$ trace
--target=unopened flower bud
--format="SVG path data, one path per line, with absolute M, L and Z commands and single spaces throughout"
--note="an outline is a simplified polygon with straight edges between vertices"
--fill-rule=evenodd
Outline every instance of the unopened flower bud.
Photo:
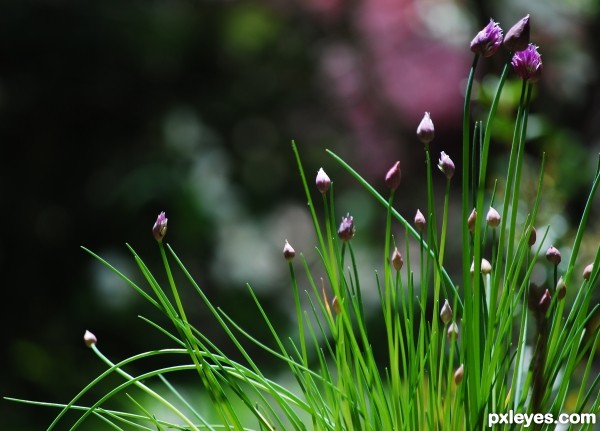
M 424 116 L 419 125 L 416 132 L 418 138 L 422 143 L 426 145 L 430 143 L 434 139 L 435 135 L 434 126 L 432 121 L 430 117 L 430 112 L 425 112 Z
M 492 228 L 495 228 L 499 226 L 501 219 L 501 217 L 497 210 L 492 207 L 490 207 L 486 217 L 487 224 Z
M 453 176 L 455 171 L 455 167 L 454 163 L 448 155 L 442 150 L 438 163 L 438 167 L 440 170 L 446 177 L 449 181 Z
M 320 168 L 317 174 L 316 179 L 316 185 L 318 190 L 323 194 L 325 194 L 329 189 L 331 184 L 331 180 L 330 179 L 323 169 L 324 168 Z
M 91 332 L 88 330 L 86 330 L 83 337 L 85 345 L 88 347 L 91 347 L 97 343 L 97 339 L 95 335 Z
M 538 303 L 538 310 L 543 314 L 545 314 L 548 310 L 551 303 L 551 295 L 548 289 L 546 289 L 543 294 Z
M 400 271 L 402 269 L 404 261 L 402 256 L 397 247 L 396 247 L 393 252 L 391 257 L 391 261 L 392 265 L 396 271 Z
M 464 374 L 464 366 L 462 363 L 456 370 L 454 374 L 454 381 L 456 385 L 458 385 L 462 382 Z
M 558 281 L 556 288 L 557 299 L 559 300 L 563 299 L 566 295 L 567 290 L 566 285 L 562 277 L 563 276 L 561 276 Z
M 447 331 L 447 335 L 450 340 L 456 340 L 459 334 L 459 329 L 456 323 L 454 322 L 452 322 L 448 327 Z
M 504 38 L 504 44 L 506 48 L 510 51 L 514 52 L 521 51 L 527 48 L 529 44 L 530 38 L 530 18 L 529 14 L 520 20 L 508 30 Z
M 399 187 L 401 180 L 401 176 L 400 161 L 396 161 L 394 165 L 390 168 L 386 174 L 385 179 L 386 184 L 392 191 L 397 189 Z
M 467 225 L 470 232 L 474 232 L 476 222 L 477 214 L 476 210 L 474 209 L 473 209 L 467 220 Z
M 541 75 L 543 68 L 541 57 L 538 51 L 538 47 L 533 44 L 529 44 L 525 50 L 517 52 L 513 55 L 511 62 L 512 67 L 520 78 L 526 81 L 534 82 L 538 81 Z
M 537 235 L 536 230 L 534 227 L 531 227 L 531 230 L 529 235 L 528 244 L 530 247 L 534 245 L 537 239 Z
M 492 267 L 489 261 L 485 259 L 482 259 L 481 264 L 481 270 L 482 274 L 486 275 L 491 273 L 492 269 Z
M 289 243 L 287 239 L 286 238 L 283 250 L 283 252 L 284 258 L 289 262 L 291 262 L 294 258 L 296 254 L 295 250 L 294 249 Z
M 337 296 L 334 296 L 332 300 L 332 307 L 333 309 L 336 314 L 340 314 L 341 310 L 341 307 Z
M 154 225 L 153 224 L 152 232 L 154 237 L 156 241 L 161 242 L 166 234 L 167 228 L 167 222 L 168 220 L 165 215 L 165 213 L 163 210 L 158 216 Z
M 482 257 L 480 268 L 481 273 L 485 275 L 490 274 L 492 270 L 492 267 L 490 263 L 487 259 L 483 258 Z M 473 275 L 475 270 L 474 263 L 474 261 L 473 261 L 470 269 L 470 273 Z
M 553 246 L 552 246 L 547 250 L 546 255 L 547 260 L 555 266 L 558 266 L 561 261 L 561 254 L 559 250 Z
M 447 299 L 446 299 L 441 309 L 440 313 L 440 317 L 445 326 L 446 325 L 452 320 L 453 314 L 452 309 Z
M 491 57 L 496 53 L 502 43 L 503 33 L 499 25 L 491 18 L 489 24 L 478 33 L 470 43 L 470 48 L 473 53 L 480 55 L 483 57 Z
M 353 238 L 355 230 L 354 227 L 353 218 L 349 213 L 344 217 L 342 217 L 342 221 L 339 227 L 338 232 L 338 237 L 344 241 L 349 241 Z
M 590 277 L 593 270 L 593 263 L 591 263 L 585 267 L 583 273 L 583 277 L 585 280 L 589 280 Z
M 414 220 L 414 224 L 417 231 L 422 232 L 425 228 L 426 224 L 426 220 L 424 216 L 421 212 L 420 210 L 417 210 Z

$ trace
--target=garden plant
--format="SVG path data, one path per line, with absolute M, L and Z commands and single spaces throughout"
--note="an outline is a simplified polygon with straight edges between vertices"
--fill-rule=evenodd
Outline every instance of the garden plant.
M 464 93 L 462 153 L 453 160 L 435 141 L 434 114 L 426 113 L 416 130 L 415 145 L 422 145 L 425 163 L 422 173 L 428 189 L 420 208 L 403 215 L 393 205 L 402 192 L 401 161 L 394 162 L 379 184 L 371 184 L 331 150 L 327 159 L 338 165 L 377 202 L 386 219 L 381 255 L 383 270 L 366 283 L 354 251 L 360 246 L 360 231 L 355 231 L 351 207 L 337 215 L 333 181 L 319 168 L 314 180 L 306 176 L 298 145 L 291 143 L 314 227 L 316 242 L 314 249 L 298 252 L 282 237 L 283 257 L 276 265 L 288 265 L 298 333 L 285 337 L 249 284 L 256 320 L 267 328 L 272 339 L 260 339 L 212 300 L 202 288 L 201 275 L 190 273 L 171 245 L 167 244 L 167 216 L 161 212 L 152 229 L 163 264 L 160 277 L 128 246 L 145 282 L 141 284 L 90 250 L 84 249 L 167 317 L 166 324 L 151 316 L 140 317 L 164 339 L 165 348 L 125 358 L 108 358 L 102 353 L 95 335 L 86 330 L 83 341 L 108 368 L 65 404 L 10 399 L 59 409 L 48 429 L 76 429 L 89 422 L 114 430 L 475 430 L 489 427 L 489 414 L 527 415 L 531 429 L 556 429 L 546 414 L 598 413 L 600 409 L 600 378 L 594 358 L 600 343 L 600 332 L 593 322 L 599 308 L 592 296 L 599 277 L 600 247 L 594 244 L 595 258 L 582 261 L 580 253 L 600 178 L 600 165 L 590 183 L 590 191 L 572 242 L 562 247 L 546 246 L 550 225 L 540 229 L 537 213 L 544 198 L 544 155 L 540 156 L 535 200 L 523 200 L 522 181 L 530 104 L 543 68 L 538 46 L 530 42 L 530 16 L 526 16 L 505 33 L 493 19 L 475 36 L 469 48 L 475 54 Z M 510 75 L 520 78 L 521 94 L 515 114 L 514 131 L 505 174 L 493 179 L 488 168 L 494 155 L 506 150 L 493 147 L 494 122 L 504 86 Z M 495 54 L 507 56 L 492 99 L 482 120 L 471 119 L 476 66 Z M 186 316 L 192 304 L 182 302 L 181 289 L 194 289 L 204 310 L 214 319 L 242 359 L 234 360 Z M 367 323 L 362 295 L 365 284 L 377 290 L 384 333 L 376 338 Z M 271 355 L 289 371 L 289 380 L 273 379 L 248 351 L 250 345 Z M 172 383 L 172 375 L 183 372 L 205 394 L 202 403 Z M 447 262 L 449 232 L 459 232 L 461 258 Z M 131 366 L 158 358 L 168 364 L 136 376 L 130 373 Z M 443 199 L 437 200 L 434 191 L 434 175 L 443 175 L 446 186 Z M 535 265 L 544 267 L 549 275 L 542 286 L 531 282 Z M 110 385 L 103 396 L 88 404 L 82 402 L 93 388 Z M 125 412 L 107 407 L 110 399 L 126 398 L 131 408 Z M 450 201 L 460 198 L 459 215 L 452 218 Z M 321 266 L 317 277 L 306 256 L 314 256 Z M 511 424 L 500 429 L 520 429 L 522 425 Z M 460 194 L 450 193 L 453 183 Z

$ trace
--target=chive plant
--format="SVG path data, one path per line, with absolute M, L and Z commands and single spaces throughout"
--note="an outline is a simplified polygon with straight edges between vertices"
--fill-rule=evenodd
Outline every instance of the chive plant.
M 542 156 L 536 199 L 527 203 L 526 214 L 519 218 L 520 190 L 531 93 L 542 71 L 541 55 L 529 39 L 530 18 L 526 16 L 503 36 L 502 28 L 492 20 L 470 43 L 474 57 L 465 93 L 461 167 L 457 171 L 451 157 L 442 151 L 437 166 L 447 181 L 441 210 L 435 207 L 434 188 L 435 129 L 429 112 L 417 127 L 417 139 L 423 144 L 428 198 L 412 219 L 394 209 L 396 194 L 402 189 L 400 161 L 394 163 L 383 179 L 387 191 L 382 194 L 334 152 L 328 155 L 364 188 L 386 213 L 385 240 L 382 247 L 383 273 L 374 275 L 385 332 L 385 346 L 375 346 L 366 321 L 355 249 L 354 216 L 334 214 L 334 185 L 323 169 L 318 170 L 314 186 L 308 182 L 296 143 L 292 145 L 316 234 L 316 252 L 325 276 L 315 280 L 305 257 L 286 240 L 282 253 L 288 265 L 298 333 L 295 338 L 284 338 L 250 286 L 255 312 L 272 336 L 271 341 L 259 340 L 208 297 L 170 245 L 164 243 L 168 218 L 161 212 L 152 230 L 163 264 L 168 285 L 163 286 L 132 247 L 128 247 L 148 285 L 142 287 L 97 254 L 85 249 L 168 318 L 168 327 L 146 317 L 142 319 L 171 346 L 114 361 L 101 353 L 95 336 L 87 330 L 83 340 L 108 368 L 65 405 L 17 400 L 61 409 L 47 429 L 77 429 L 86 421 L 96 421 L 114 430 L 417 430 L 472 430 L 486 428 L 488 413 L 583 413 L 600 411 L 600 377 L 594 372 L 593 360 L 600 343 L 600 333 L 591 321 L 599 306 L 591 298 L 599 277 L 600 247 L 592 263 L 577 261 L 600 176 L 597 169 L 572 245 L 565 270 L 558 270 L 562 255 L 556 247 L 541 249 L 549 229 L 536 233 L 537 213 L 543 193 L 544 160 Z M 511 68 L 523 83 L 505 177 L 489 179 L 488 163 L 497 150 L 491 146 L 494 121 L 503 87 Z M 180 271 L 243 359 L 234 361 L 188 320 L 173 272 Z M 471 122 L 471 93 L 478 61 L 496 54 L 502 44 L 509 53 L 485 121 Z M 247 351 L 250 342 L 281 361 L 296 382 L 292 388 L 270 378 Z M 173 372 L 193 375 L 211 402 L 210 414 L 168 381 Z M 445 263 L 448 230 L 461 231 L 461 267 L 450 267 Z M 158 356 L 166 358 L 171 365 L 135 376 L 125 369 Z M 452 182 L 460 181 L 461 215 L 455 220 L 448 216 Z M 535 264 L 547 265 L 554 277 L 541 287 L 530 282 Z M 81 404 L 82 397 L 104 381 L 117 382 L 92 404 Z M 132 410 L 120 411 L 106 407 L 113 397 L 127 397 Z M 169 414 L 162 418 L 144 403 L 151 399 Z M 391 233 L 398 229 L 405 234 L 403 244 Z M 306 273 L 306 285 L 300 285 L 297 270 Z M 74 422 L 67 421 L 69 410 L 79 413 Z M 554 429 L 554 424 L 536 424 L 537 429 Z M 567 292 L 574 300 L 569 308 L 564 299 Z M 574 269 L 586 265 L 582 276 Z

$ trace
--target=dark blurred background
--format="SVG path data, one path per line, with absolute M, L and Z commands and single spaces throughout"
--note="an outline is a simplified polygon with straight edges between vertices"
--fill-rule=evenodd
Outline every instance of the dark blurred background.
M 352 211 L 357 223 L 357 245 L 365 262 L 379 262 L 369 251 L 382 238 L 384 214 L 324 151 L 334 149 L 383 192 L 383 175 L 395 160 L 402 160 L 403 180 L 397 206 L 409 219 L 426 201 L 423 150 L 413 134 L 425 110 L 430 111 L 436 127 L 433 155 L 445 150 L 460 168 L 462 93 L 472 56 L 468 48 L 470 40 L 493 16 L 505 30 L 525 14 L 531 13 L 532 41 L 540 45 L 545 70 L 533 102 L 528 149 L 531 173 L 523 186 L 531 194 L 542 150 L 549 156 L 541 221 L 552 226 L 549 241 L 567 244 L 580 214 L 600 150 L 599 12 L 597 0 L 533 2 L 378 0 L 132 1 L 4 0 L 0 2 L 0 129 L 3 227 L 0 254 L 3 293 L 0 389 L 1 395 L 65 403 L 104 368 L 81 341 L 85 328 L 94 331 L 105 354 L 117 361 L 138 352 L 171 344 L 135 317 L 139 314 L 159 319 L 156 311 L 79 247 L 91 248 L 137 281 L 142 281 L 125 244 L 130 243 L 163 282 L 158 251 L 150 230 L 158 213 L 165 210 L 169 219 L 168 240 L 214 302 L 250 326 L 255 320 L 244 283 L 251 283 L 284 329 L 290 315 L 291 297 L 287 268 L 280 254 L 285 238 L 314 261 L 315 241 L 290 143 L 297 140 L 310 184 L 321 165 L 336 184 L 338 213 Z M 41 407 L 33 408 L 1 400 L 0 407 L 2 430 L 43 430 L 57 411 Z M 501 172 L 512 133 L 511 124 L 520 86 L 512 74 L 500 109 L 493 171 Z M 485 107 L 507 54 L 503 51 L 481 63 L 475 95 Z M 192 320 L 210 334 L 215 325 L 187 285 L 183 294 Z M 587 262 L 599 243 L 598 223 L 594 219 L 581 257 Z M 213 335 L 226 349 L 222 334 Z M 367 264 L 366 277 L 373 277 Z

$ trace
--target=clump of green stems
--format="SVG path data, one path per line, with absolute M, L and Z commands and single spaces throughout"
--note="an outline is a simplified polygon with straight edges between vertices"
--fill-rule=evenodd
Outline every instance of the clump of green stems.
M 328 155 L 364 188 L 387 214 L 383 250 L 383 273 L 374 273 L 385 330 L 385 346 L 375 346 L 365 318 L 355 248 L 360 246 L 360 238 L 337 237 L 333 182 L 318 190 L 308 182 L 296 143 L 292 144 L 317 239 L 315 250 L 326 276 L 314 279 L 305 254 L 286 254 L 299 334 L 293 338 L 283 338 L 251 287 L 247 286 L 259 316 L 274 340 L 258 340 L 232 316 L 212 302 L 172 248 L 160 238 L 157 242 L 168 282 L 164 288 L 134 249 L 128 246 L 148 286 L 142 287 L 92 251 L 85 249 L 169 318 L 171 328 L 141 317 L 153 329 L 162 334 L 174 347 L 141 353 L 115 363 L 102 354 L 95 342 L 89 347 L 109 367 L 66 404 L 19 401 L 60 408 L 60 412 L 47 429 L 76 429 L 89 420 L 97 420 L 114 430 L 417 430 L 472 430 L 485 428 L 487 413 L 564 413 L 568 394 L 577 394 L 569 412 L 600 412 L 600 376 L 593 377 L 592 362 L 600 343 L 600 332 L 589 324 L 599 305 L 592 303 L 592 290 L 599 280 L 600 247 L 586 279 L 573 271 L 589 262 L 577 262 L 593 198 L 600 182 L 600 165 L 595 175 L 565 269 L 560 275 L 554 265 L 554 284 L 548 287 L 549 296 L 543 299 L 542 290 L 529 281 L 535 264 L 548 265 L 542 245 L 549 229 L 539 233 L 534 245 L 530 241 L 543 192 L 544 156 L 541 160 L 537 193 L 523 217 L 518 217 L 526 133 L 533 82 L 523 80 L 506 175 L 499 179 L 488 179 L 487 168 L 492 152 L 491 139 L 496 111 L 509 69 L 509 60 L 503 69 L 486 120 L 470 123 L 471 91 L 479 55 L 474 57 L 465 94 L 461 174 L 461 217 L 449 221 L 452 176 L 448 174 L 441 214 L 435 207 L 431 154 L 434 142 L 424 144 L 427 188 L 426 229 L 418 229 L 394 208 L 395 197 L 403 189 L 393 187 L 386 197 L 336 154 L 327 150 Z M 244 360 L 233 361 L 199 329 L 188 320 L 171 267 L 181 272 Z M 194 373 L 213 404 L 210 417 L 166 379 L 172 373 Z M 291 389 L 267 376 L 246 349 L 249 342 L 283 362 L 297 384 Z M 448 268 L 445 263 L 446 239 L 449 228 L 462 231 L 462 268 Z M 158 356 L 172 358 L 173 365 L 135 376 L 124 370 L 132 365 Z M 81 397 L 116 373 L 122 380 L 91 405 L 80 405 Z M 109 410 L 105 402 L 123 394 L 131 401 L 132 411 Z M 574 298 L 569 310 L 556 290 L 559 274 Z M 166 420 L 146 408 L 143 400 L 151 398 L 170 413 Z M 502 217 L 496 227 L 487 226 L 484 217 L 492 203 Z M 391 260 L 396 249 L 403 250 L 403 266 Z M 68 411 L 81 412 L 73 424 L 66 425 Z M 445 299 L 451 304 L 452 313 L 439 316 Z M 295 271 L 305 271 L 307 286 L 301 286 Z M 396 244 L 395 230 L 403 232 L 404 244 Z M 470 226 L 467 220 L 473 208 L 478 216 Z M 494 203 L 498 186 L 503 200 Z M 554 429 L 553 425 L 539 425 L 539 429 Z M 322 203 L 314 202 L 313 196 L 322 196 Z M 158 380 L 151 388 L 147 381 Z

